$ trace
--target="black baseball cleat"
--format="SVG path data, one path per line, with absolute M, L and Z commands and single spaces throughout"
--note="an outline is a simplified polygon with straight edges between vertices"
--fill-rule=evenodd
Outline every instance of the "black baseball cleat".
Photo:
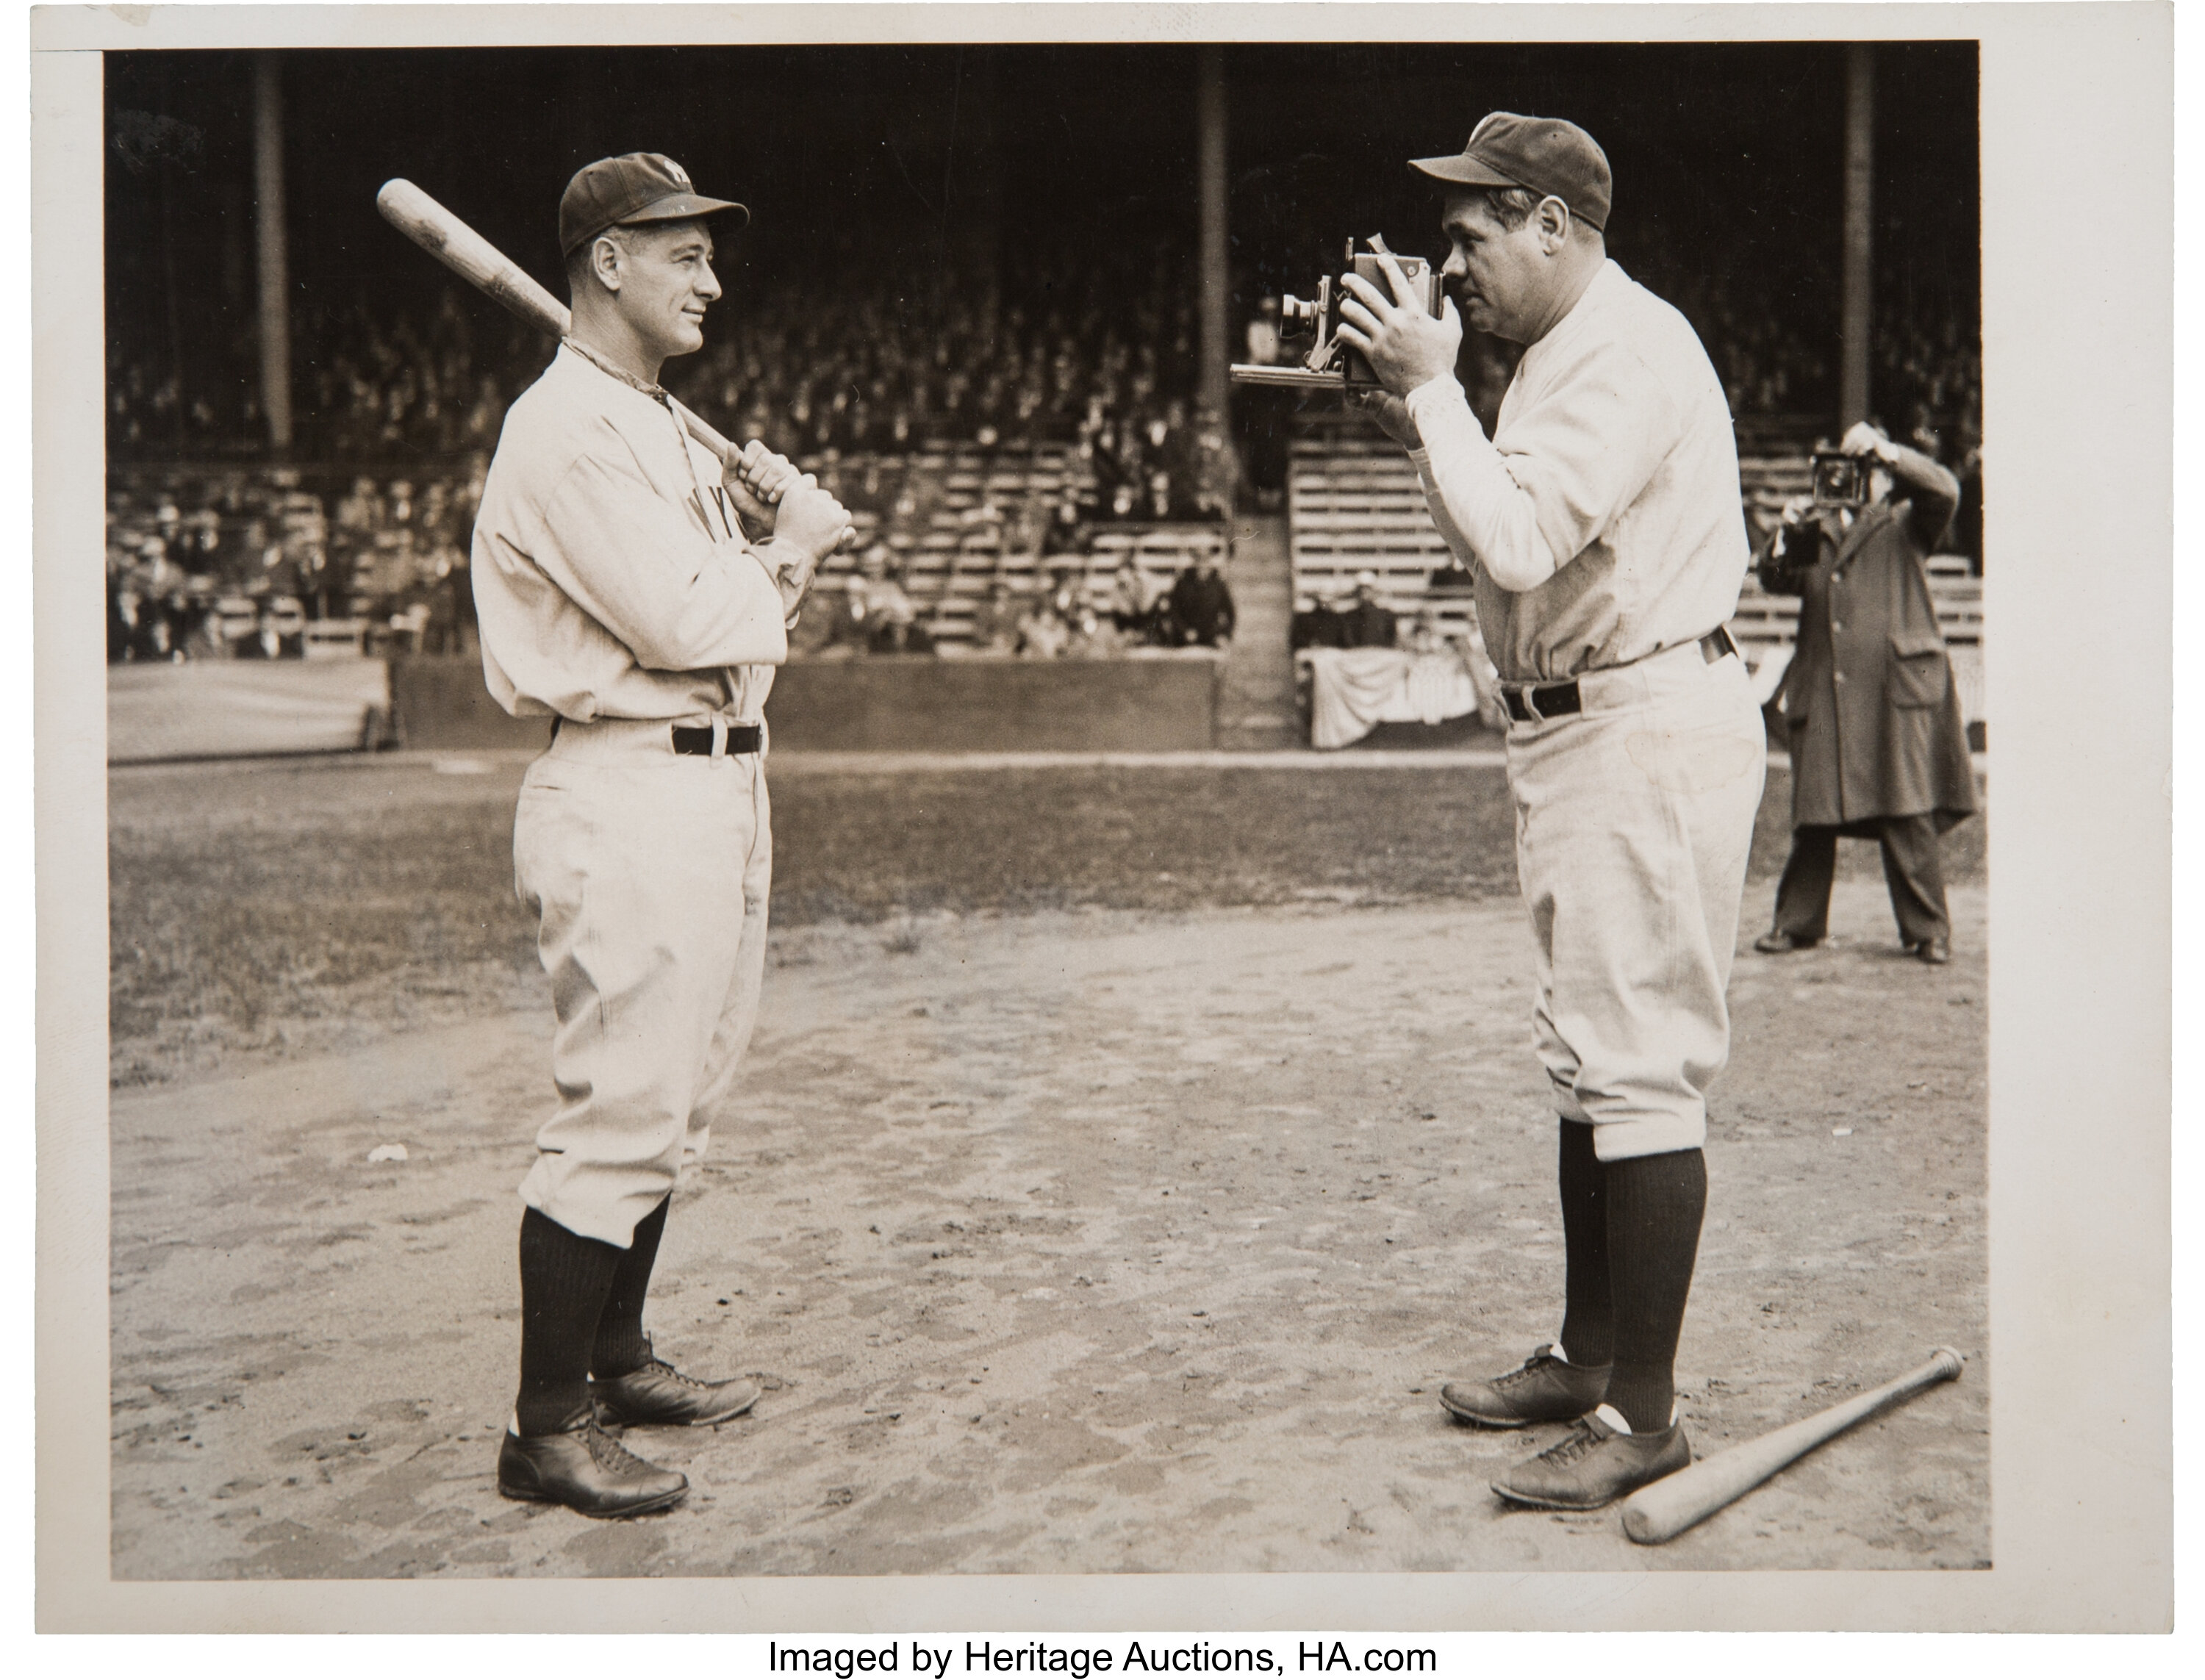
M 1932 938 L 1918 941 L 1911 947 L 1918 960 L 1931 965 L 1941 965 L 1950 963 L 1951 958 L 1949 941 L 1942 938 Z
M 654 1356 L 637 1369 L 612 1379 L 591 1379 L 590 1390 L 599 1422 L 607 1426 L 706 1426 L 728 1421 L 751 1410 L 763 1393 L 758 1383 L 740 1378 L 712 1383 L 688 1376 Z
M 1457 1418 L 1494 1428 L 1513 1428 L 1534 1422 L 1570 1421 L 1583 1416 L 1603 1400 L 1612 1366 L 1577 1366 L 1557 1356 L 1552 1344 L 1541 1346 L 1521 1367 L 1489 1380 L 1447 1383 L 1440 1390 L 1443 1406 Z
M 1563 1511 L 1587 1511 L 1601 1508 L 1690 1464 L 1693 1457 L 1680 1422 L 1657 1434 L 1634 1434 L 1612 1427 L 1596 1413 L 1581 1418 L 1575 1428 L 1560 1442 L 1515 1467 L 1490 1487 L 1504 1499 L 1523 1506 Z
M 664 1510 L 683 1499 L 689 1487 L 686 1475 L 643 1461 L 601 1428 L 591 1412 L 583 1409 L 557 1432 L 526 1437 L 507 1432 L 497 1462 L 497 1487 L 503 1498 L 563 1505 L 592 1518 L 624 1518 Z

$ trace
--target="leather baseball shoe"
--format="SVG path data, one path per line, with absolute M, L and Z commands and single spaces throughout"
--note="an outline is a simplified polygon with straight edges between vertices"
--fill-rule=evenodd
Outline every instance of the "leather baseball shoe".
M 1949 941 L 1942 938 L 1933 938 L 1919 941 L 1913 947 L 1913 954 L 1923 963 L 1933 965 L 1941 965 L 1950 963 L 1951 956 Z
M 507 1499 L 560 1504 L 592 1518 L 628 1517 L 663 1510 L 681 1499 L 690 1486 L 684 1475 L 650 1463 L 632 1453 L 600 1428 L 592 1413 L 579 1410 L 558 1432 L 528 1437 L 506 1433 L 497 1464 L 497 1491 Z
M 1501 1498 L 1519 1505 L 1572 1511 L 1599 1509 L 1691 1463 L 1692 1453 L 1679 1422 L 1657 1434 L 1633 1434 L 1612 1426 L 1601 1414 L 1621 1420 L 1609 1407 L 1584 1417 L 1564 1440 L 1512 1469 L 1505 1477 L 1490 1484 Z
M 712 1383 L 688 1376 L 654 1356 L 635 1370 L 609 1380 L 591 1379 L 591 1392 L 600 1423 L 609 1426 L 705 1426 L 727 1422 L 751 1410 L 763 1392 L 758 1383 L 740 1378 Z
M 1782 954 L 1796 951 L 1813 948 L 1820 941 L 1800 939 L 1781 929 L 1773 929 L 1754 940 L 1753 949 L 1765 954 Z
M 1541 1346 L 1521 1367 L 1489 1380 L 1448 1383 L 1441 1389 L 1441 1404 L 1457 1418 L 1493 1428 L 1514 1428 L 1533 1422 L 1575 1420 L 1600 1404 L 1606 1392 L 1611 1366 L 1578 1366 L 1556 1356 L 1552 1344 Z

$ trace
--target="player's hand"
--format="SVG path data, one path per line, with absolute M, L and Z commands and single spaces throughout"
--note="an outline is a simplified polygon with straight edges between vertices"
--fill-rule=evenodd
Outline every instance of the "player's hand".
M 767 541 L 775 534 L 777 504 L 788 490 L 805 478 L 789 460 L 768 448 L 760 440 L 753 439 L 739 453 L 723 462 L 723 484 L 743 519 L 747 534 L 755 541 Z
M 777 503 L 785 491 L 805 477 L 791 461 L 766 447 L 762 441 L 753 438 L 728 466 L 729 478 L 740 482 L 744 488 L 764 502 Z
M 819 488 L 811 475 L 803 475 L 784 490 L 776 509 L 775 539 L 779 543 L 792 544 L 809 555 L 815 565 L 847 540 L 854 528 L 848 512 L 832 495 Z
M 1434 378 L 1453 374 L 1464 329 L 1453 298 L 1442 298 L 1442 314 L 1436 318 L 1425 312 L 1393 256 L 1382 249 L 1376 254 L 1394 296 L 1389 300 L 1358 275 L 1344 275 L 1338 339 L 1364 355 L 1387 392 L 1401 398 Z
M 1869 422 L 1863 420 L 1857 422 L 1845 433 L 1839 444 L 1840 452 L 1853 456 L 1869 455 L 1889 463 L 1893 457 L 1893 446 L 1885 434 Z
M 1356 407 L 1371 417 L 1388 435 L 1405 448 L 1413 450 L 1423 448 L 1420 431 L 1404 400 L 1381 387 L 1357 387 L 1350 395 Z
M 1789 498 L 1783 505 L 1780 513 L 1780 523 L 1784 525 L 1796 527 L 1811 514 L 1814 506 L 1812 495 L 1801 494 Z

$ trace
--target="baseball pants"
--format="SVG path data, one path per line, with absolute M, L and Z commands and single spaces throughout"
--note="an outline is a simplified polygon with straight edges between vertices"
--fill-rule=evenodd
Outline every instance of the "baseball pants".
M 530 765 L 520 792 L 514 830 L 516 892 L 539 920 L 539 954 L 552 983 L 556 1019 L 551 1063 L 559 1107 L 537 1135 L 538 1156 L 520 1188 L 523 1200 L 574 1233 L 627 1249 L 636 1225 L 672 1190 L 681 1168 L 701 1157 L 754 1027 L 762 983 L 771 867 L 770 810 L 762 755 L 675 756 L 668 722 L 562 723 L 550 749 Z
M 1710 665 L 1694 644 L 1623 667 L 1593 672 L 1578 680 L 1582 711 L 1560 719 L 1511 725 L 1506 751 L 1516 812 L 1519 881 L 1535 935 L 1536 1047 L 1563 1119 L 1592 1125 L 1596 1156 L 1604 1162 L 1699 1147 L 1705 1138 L 1706 1090 L 1728 1059 L 1727 996 L 1746 864 L 1766 771 L 1766 733 L 1741 661 L 1729 655 Z

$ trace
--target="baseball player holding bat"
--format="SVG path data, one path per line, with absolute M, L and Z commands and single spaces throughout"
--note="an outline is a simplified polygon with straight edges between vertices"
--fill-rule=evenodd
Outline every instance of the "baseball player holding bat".
M 1445 193 L 1441 227 L 1451 240 L 1442 318 L 1429 315 L 1386 258 L 1392 297 L 1351 275 L 1340 335 L 1368 358 L 1383 389 L 1361 400 L 1416 462 L 1435 524 L 1474 579 L 1479 621 L 1508 706 L 1507 769 L 1516 809 L 1519 878 L 1536 936 L 1536 1042 L 1559 1116 L 1559 1172 L 1566 1267 L 1560 1335 L 1515 1371 L 1441 1390 L 1456 1416 L 1493 1428 L 1574 1421 L 1568 1435 L 1493 1484 L 1510 1502 L 1562 1510 L 1601 1507 L 1690 1463 L 1691 1449 L 1675 1415 L 1673 1369 L 1704 1210 L 1705 1091 L 1728 1058 L 1727 988 L 1748 852 L 1765 772 L 1764 729 L 1727 632 L 1749 559 L 1732 424 L 1722 385 L 1685 318 L 1631 280 L 1603 250 L 1613 184 L 1604 154 L 1575 124 L 1497 111 L 1479 122 L 1461 154 L 1414 162 Z M 1478 329 L 1526 347 L 1489 440 L 1453 375 L 1465 315 Z
M 740 1415 L 759 1398 L 752 1382 L 698 1380 L 654 1357 L 642 1309 L 679 1169 L 702 1154 L 752 1034 L 761 987 L 771 857 L 763 706 L 810 576 L 850 525 L 840 503 L 760 444 L 723 460 L 694 439 L 657 380 L 665 360 L 701 348 L 705 310 L 719 296 L 710 228 L 748 215 L 740 205 L 700 196 L 670 158 L 644 152 L 592 163 L 566 187 L 558 221 L 572 298 L 570 329 L 548 370 L 510 408 L 484 484 L 471 567 L 489 691 L 513 715 L 554 719 L 551 745 L 526 772 L 514 823 L 516 890 L 540 922 L 539 946 L 558 1017 L 550 1058 L 558 1100 L 523 1184 L 520 1262 L 523 1314 L 520 1392 L 496 1467 L 500 1492 L 611 1518 L 663 1509 L 683 1497 L 687 1479 L 629 1453 L 604 1425 L 709 1425 Z

